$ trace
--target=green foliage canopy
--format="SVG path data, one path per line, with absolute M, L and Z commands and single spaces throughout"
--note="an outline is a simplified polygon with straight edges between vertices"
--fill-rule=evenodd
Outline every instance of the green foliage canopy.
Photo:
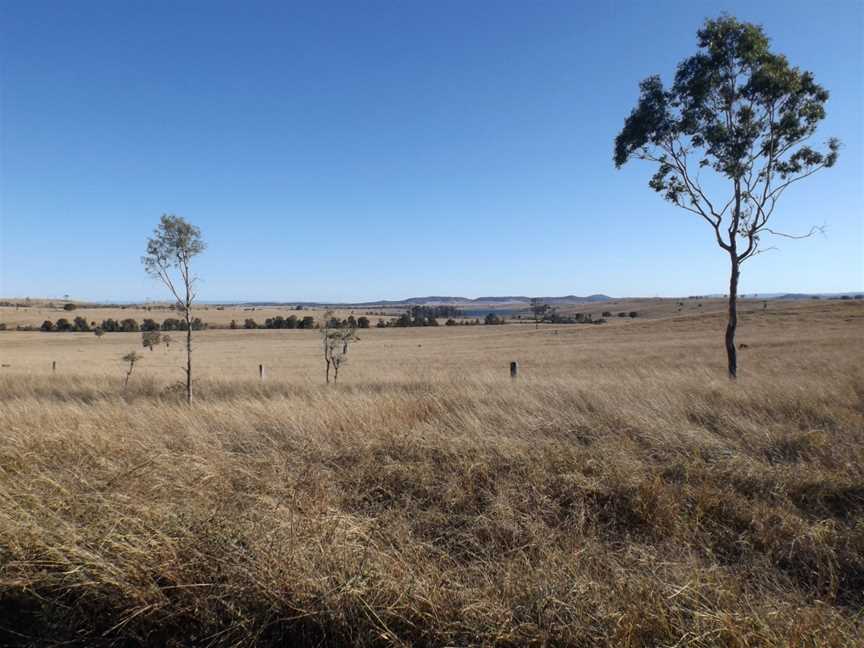
M 840 142 L 831 137 L 822 152 L 807 144 L 824 115 L 829 93 L 815 82 L 812 74 L 790 65 L 785 56 L 770 51 L 768 38 L 761 27 L 724 16 L 706 22 L 698 32 L 699 52 L 679 64 L 671 89 L 665 89 L 659 76 L 648 77 L 640 84 L 640 99 L 615 141 L 614 162 L 619 168 L 633 157 L 657 163 L 657 170 L 648 184 L 668 201 L 705 219 L 714 229 L 718 244 L 740 262 L 758 253 L 760 233 L 781 234 L 766 227 L 778 200 L 788 186 L 836 163 Z M 699 173 L 706 168 L 731 181 L 734 189 L 725 201 L 710 198 Z M 737 235 L 745 239 L 739 250 Z

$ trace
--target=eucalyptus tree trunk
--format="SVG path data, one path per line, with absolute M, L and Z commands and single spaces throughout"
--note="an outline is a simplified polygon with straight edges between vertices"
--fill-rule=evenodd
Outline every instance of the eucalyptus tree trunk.
M 731 264 L 730 283 L 728 301 L 728 319 L 725 336 L 725 344 L 727 356 L 728 370 L 729 378 L 734 381 L 737 377 L 737 356 L 735 344 L 735 337 L 737 326 L 737 302 L 738 284 L 740 273 L 740 263 L 734 250 L 730 252 Z
M 186 374 L 186 394 L 187 404 L 191 406 L 193 398 L 192 380 L 192 306 L 194 298 L 193 285 L 193 278 L 189 266 L 188 257 L 181 258 L 181 275 L 183 279 L 185 291 L 184 314 L 186 325 L 186 349 L 187 353 Z
M 186 394 L 187 404 L 191 405 L 192 401 L 192 332 L 191 309 L 191 303 L 187 302 L 185 310 L 185 317 L 187 329 L 186 334 L 187 365 L 186 368 Z

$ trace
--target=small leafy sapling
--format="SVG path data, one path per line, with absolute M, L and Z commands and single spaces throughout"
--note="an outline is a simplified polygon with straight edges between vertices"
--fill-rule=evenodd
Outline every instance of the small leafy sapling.
M 337 383 L 340 368 L 348 362 L 348 353 L 351 343 L 359 340 L 353 327 L 343 328 L 338 328 L 330 325 L 337 320 L 331 317 L 332 313 L 327 313 L 324 318 L 325 326 L 321 329 L 323 352 L 325 363 L 325 379 L 328 384 L 330 380 L 331 368 L 333 372 L 333 381 Z
M 185 322 L 187 361 L 185 369 L 186 375 L 186 397 L 188 405 L 192 403 L 192 335 L 193 327 L 192 308 L 197 295 L 195 288 L 197 277 L 192 273 L 191 264 L 193 258 L 207 249 L 200 230 L 182 218 L 172 214 L 165 214 L 147 244 L 147 251 L 142 261 L 149 275 L 160 280 L 170 291 L 176 301 L 175 308 L 184 315 Z
M 132 351 L 122 357 L 122 361 L 130 363 L 125 377 L 124 386 L 124 390 L 128 385 L 129 380 L 133 372 L 136 362 L 140 361 L 143 357 L 136 352 Z

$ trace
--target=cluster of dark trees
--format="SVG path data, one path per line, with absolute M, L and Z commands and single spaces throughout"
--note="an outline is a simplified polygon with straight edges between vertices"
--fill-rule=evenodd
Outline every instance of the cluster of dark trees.
M 595 319 L 591 313 L 576 313 L 570 316 L 562 315 L 557 308 L 552 307 L 548 307 L 541 312 L 539 321 L 546 323 L 559 324 L 574 324 L 578 323 L 593 324 L 602 324 L 606 322 L 605 317 L 612 315 L 609 311 L 603 312 L 602 317 Z M 537 312 L 535 309 L 535 317 L 537 317 Z
M 430 326 L 435 327 L 441 325 L 436 318 L 412 318 L 406 313 L 397 318 L 392 318 L 389 320 L 379 319 L 376 325 L 377 328 L 389 328 L 394 327 L 398 328 L 411 327 L 423 327 Z M 478 325 L 482 323 L 479 319 L 467 320 L 460 320 L 458 321 L 451 317 L 446 320 L 445 326 L 470 325 Z
M 419 315 L 413 316 L 410 311 L 402 314 L 397 318 L 393 318 L 387 321 L 379 320 L 378 326 L 381 328 L 388 327 L 415 327 L 438 326 L 439 323 L 435 317 L 428 317 L 424 315 Z
M 388 320 L 379 319 L 376 325 L 377 328 L 385 328 L 394 327 L 398 328 L 407 327 L 415 327 L 440 326 L 437 318 L 428 316 L 422 312 L 425 307 L 412 307 L 412 309 L 396 318 Z M 470 326 L 483 324 L 490 325 L 506 324 L 506 319 L 493 313 L 489 313 L 482 322 L 479 318 L 475 319 L 463 319 L 458 321 L 451 317 L 446 320 L 445 326 L 449 326 L 466 325 Z M 461 313 L 455 309 L 457 315 Z
M 447 325 L 453 325 L 457 322 L 452 318 L 460 316 L 463 313 L 456 307 L 443 305 L 435 306 L 415 305 L 398 317 L 390 319 L 389 321 L 379 320 L 377 326 L 379 328 L 394 327 L 416 327 L 439 326 L 438 318 L 448 317 Z
M 185 319 L 167 318 L 162 322 L 161 326 L 153 320 L 149 319 L 145 319 L 142 324 L 141 330 L 182 331 L 186 331 L 190 326 L 192 330 L 203 330 L 208 328 L 208 324 L 204 322 L 199 318 L 195 317 L 190 320 L 188 325 Z
M 259 325 L 254 319 L 250 318 L 245 319 L 242 328 L 249 329 L 310 329 L 315 327 L 315 322 L 313 316 L 307 316 L 300 318 L 294 315 L 291 315 L 286 318 L 279 316 L 272 318 L 267 318 L 263 325 Z M 241 328 L 234 319 L 229 326 L 230 329 L 236 329 Z
M 368 329 L 370 326 L 370 320 L 364 316 L 357 318 L 350 314 L 347 318 L 340 320 L 338 318 L 334 317 L 329 318 L 326 323 L 327 328 L 358 329 L 356 328 Z
M 85 331 L 91 331 L 90 325 L 84 317 L 75 317 L 72 322 L 65 318 L 61 318 L 55 323 L 50 320 L 45 320 L 39 329 L 45 332 L 57 331 L 60 332 Z
M 138 321 L 132 318 L 117 320 L 110 318 L 103 320 L 99 325 L 95 322 L 89 322 L 83 317 L 79 316 L 70 321 L 63 317 L 54 322 L 46 319 L 39 329 L 44 332 L 88 332 L 92 331 L 101 333 L 118 332 L 163 331 L 187 331 L 187 321 L 168 317 L 161 324 L 152 319 L 146 319 L 139 325 Z M 208 327 L 200 318 L 193 318 L 190 323 L 192 330 L 202 330 Z
M 571 316 L 562 315 L 557 308 L 542 302 L 538 299 L 532 299 L 530 308 L 536 323 L 570 324 L 581 323 L 602 324 L 607 321 L 603 318 L 611 316 L 611 312 L 607 311 L 603 313 L 601 318 L 596 319 L 590 314 L 576 313 Z
M 453 318 L 458 317 L 463 314 L 461 310 L 451 305 L 442 305 L 430 306 L 422 305 L 420 306 L 413 306 L 410 310 L 413 316 L 422 316 L 436 318 Z
M 635 318 L 640 314 L 636 311 L 631 311 L 629 312 L 618 312 L 617 315 L 619 317 L 628 317 Z M 602 314 L 603 317 L 612 317 L 613 313 L 610 311 L 604 311 Z M 683 305 L 679 301 L 679 306 Z

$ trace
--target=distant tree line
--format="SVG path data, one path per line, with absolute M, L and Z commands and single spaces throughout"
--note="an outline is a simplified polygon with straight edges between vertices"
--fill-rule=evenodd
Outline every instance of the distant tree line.
M 416 327 L 439 326 L 438 318 L 448 317 L 446 324 L 451 326 L 456 324 L 454 317 L 458 317 L 463 314 L 457 307 L 441 305 L 435 306 L 414 305 L 408 310 L 397 317 L 386 320 L 379 320 L 376 326 L 380 328 L 395 327 L 399 328 L 410 327 Z M 480 324 L 479 319 L 475 323 Z
M 355 329 L 359 328 L 366 329 L 370 328 L 370 320 L 364 316 L 357 318 L 350 314 L 348 317 L 340 320 L 338 317 L 332 316 L 326 318 L 325 326 L 326 328 L 347 329 Z
M 545 304 L 540 307 L 534 309 L 535 317 L 539 322 L 558 324 L 602 324 L 606 322 L 605 317 L 611 316 L 611 313 L 607 311 L 603 312 L 602 317 L 595 319 L 593 315 L 589 313 L 575 313 L 572 315 L 564 315 L 555 307 L 551 307 Z
M 97 332 L 101 333 L 120 332 L 159 331 L 187 331 L 187 321 L 168 317 L 161 323 L 149 318 L 143 320 L 140 325 L 136 319 L 130 318 L 118 320 L 111 318 L 105 319 L 101 323 L 89 322 L 83 317 L 79 316 L 70 321 L 63 317 L 54 322 L 46 319 L 39 328 L 44 332 Z M 209 326 L 198 317 L 191 319 L 190 324 L 193 330 L 204 330 Z
M 267 318 L 263 324 L 258 324 L 254 319 L 250 318 L 245 319 L 242 327 L 233 319 L 228 328 L 233 329 L 243 328 L 246 329 L 310 329 L 315 328 L 315 322 L 313 316 L 306 316 L 299 318 L 293 314 L 287 317 L 278 316 L 271 318 Z

